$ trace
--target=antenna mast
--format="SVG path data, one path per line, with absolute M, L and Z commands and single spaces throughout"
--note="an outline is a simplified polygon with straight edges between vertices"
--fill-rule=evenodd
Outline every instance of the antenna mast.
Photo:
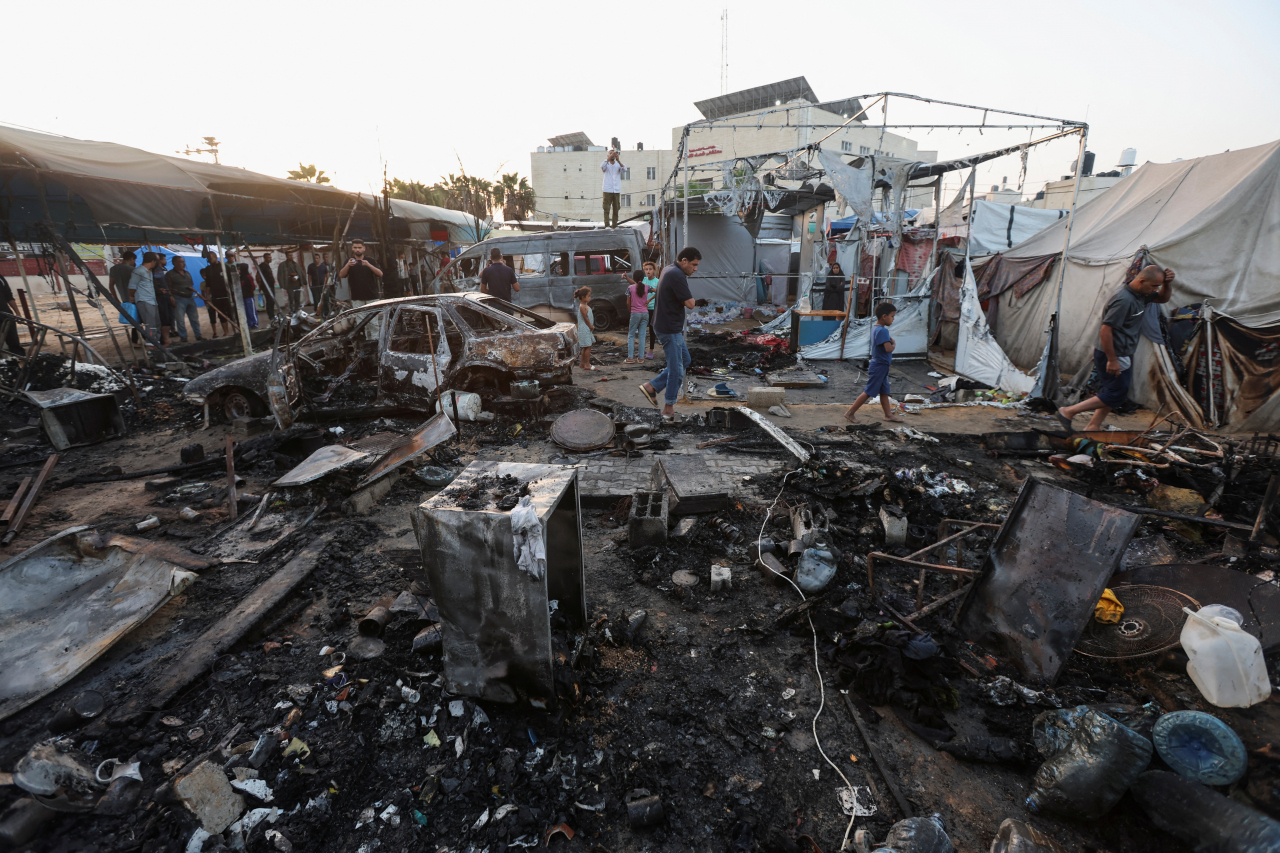
M 729 46 L 728 23 L 728 9 L 727 5 L 722 9 L 721 22 L 722 26 L 721 63 L 721 67 L 720 86 L 722 95 L 727 94 L 728 86 L 728 54 Z

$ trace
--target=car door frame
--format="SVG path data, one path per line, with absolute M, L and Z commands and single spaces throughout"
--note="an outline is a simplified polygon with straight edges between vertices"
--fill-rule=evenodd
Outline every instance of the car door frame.
M 409 401 L 422 394 L 428 401 L 438 395 L 440 385 L 447 383 L 452 354 L 444 329 L 444 308 L 440 305 L 401 305 L 394 308 L 394 313 L 388 313 L 379 345 L 378 362 L 379 396 Z M 399 352 L 391 349 L 393 334 L 401 312 L 412 311 L 433 314 L 436 320 L 435 351 L 433 355 Z M 414 388 L 421 388 L 422 392 L 416 392 Z

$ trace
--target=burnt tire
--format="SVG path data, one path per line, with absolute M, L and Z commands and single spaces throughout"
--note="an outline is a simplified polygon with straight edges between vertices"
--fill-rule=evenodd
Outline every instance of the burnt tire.
M 598 332 L 608 331 L 617 325 L 617 313 L 612 304 L 598 299 L 590 304 L 594 319 L 593 331 Z
M 233 388 L 223 393 L 221 402 L 222 411 L 228 422 L 245 417 L 261 417 L 267 414 L 268 409 L 266 403 L 256 394 L 244 388 Z

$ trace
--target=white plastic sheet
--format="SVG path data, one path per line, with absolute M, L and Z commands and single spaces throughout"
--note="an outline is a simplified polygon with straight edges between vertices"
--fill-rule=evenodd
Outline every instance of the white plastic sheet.
M 971 379 L 1010 393 L 1030 394 L 1036 383 L 1035 376 L 1019 370 L 1009 359 L 996 341 L 990 330 L 978 299 L 976 285 L 971 266 L 966 259 L 964 280 L 961 291 L 961 301 L 955 364 L 956 372 Z
M 928 309 L 933 276 L 922 280 L 909 294 L 890 299 L 899 308 L 890 332 L 896 342 L 895 357 L 899 358 L 926 353 L 928 334 Z M 848 331 L 844 341 L 843 359 L 869 358 L 870 354 L 872 328 L 876 321 L 874 317 L 848 320 Z M 823 341 L 800 348 L 800 356 L 810 360 L 841 360 L 841 327 L 837 329 Z M 789 314 L 785 328 L 789 329 Z
M 524 496 L 510 514 L 517 565 L 535 579 L 542 579 L 546 573 L 546 545 L 541 523 L 529 497 Z
M 1005 252 L 1069 215 L 1069 210 L 1042 209 L 975 200 L 971 217 L 971 255 L 976 256 Z

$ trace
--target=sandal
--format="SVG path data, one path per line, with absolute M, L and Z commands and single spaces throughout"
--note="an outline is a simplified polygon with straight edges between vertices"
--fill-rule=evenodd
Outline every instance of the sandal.
M 649 390 L 644 383 L 638 388 L 653 407 L 659 408 L 655 392 Z
M 678 415 L 674 414 L 663 414 L 662 417 L 663 423 L 668 424 L 673 424 L 678 422 Z

